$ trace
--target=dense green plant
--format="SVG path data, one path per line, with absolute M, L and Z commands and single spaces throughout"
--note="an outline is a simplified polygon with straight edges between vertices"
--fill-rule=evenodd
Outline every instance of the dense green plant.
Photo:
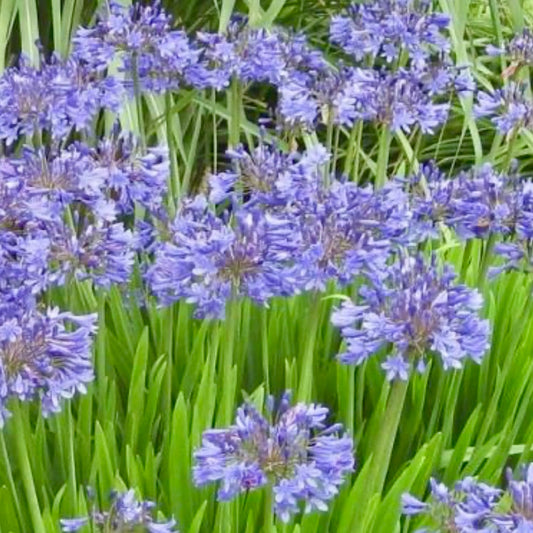
M 374 486 L 371 457 L 390 426 L 391 409 L 386 406 L 392 389 L 374 360 L 356 369 L 334 362 L 343 342 L 329 319 L 338 295 L 333 287 L 319 297 L 307 294 L 288 299 L 275 299 L 267 310 L 246 301 L 231 306 L 225 322 L 193 319 L 191 306 L 181 302 L 163 309 L 133 290 L 96 290 L 87 282 L 74 282 L 51 293 L 52 302 L 78 313 L 98 312 L 99 324 L 94 356 L 97 379 L 86 394 L 68 403 L 64 411 L 44 420 L 36 406 L 14 405 L 12 418 L 0 433 L 0 532 L 56 532 L 61 517 L 77 516 L 89 510 L 84 486 L 92 486 L 103 502 L 111 489 L 135 488 L 144 498 L 156 501 L 163 516 L 175 516 L 183 532 L 257 532 L 265 523 L 262 491 L 257 491 L 230 503 L 215 503 L 214 488 L 196 489 L 191 480 L 192 454 L 206 428 L 227 426 L 245 395 L 261 406 L 266 396 L 292 389 L 299 399 L 327 404 L 355 438 L 357 469 L 326 513 L 306 515 L 289 524 L 275 523 L 277 532 L 292 533 L 410 531 L 413 525 L 401 518 L 400 497 L 405 490 L 422 496 L 432 474 L 449 483 L 467 474 L 497 484 L 504 468 L 532 460 L 533 440 L 533 316 L 530 275 L 513 271 L 489 282 L 477 283 L 484 278 L 483 245 L 479 240 L 468 246 L 452 236 L 426 246 L 455 266 L 469 286 L 480 285 L 485 299 L 484 315 L 493 323 L 491 349 L 480 365 L 449 374 L 433 363 L 425 374 L 411 377 L 400 419 L 389 462 L 385 464 L 383 488 Z M 129 103 L 119 117 L 123 128 L 136 132 L 147 144 L 168 143 L 175 177 L 174 196 L 205 190 L 207 174 L 227 167 L 224 148 L 242 141 L 255 146 L 261 134 L 256 119 L 269 113 L 275 97 L 265 88 L 242 95 L 235 88 L 225 93 L 184 89 L 175 95 L 145 97 L 139 106 Z M 451 173 L 486 161 L 503 170 L 516 157 L 520 173 L 530 173 L 533 136 L 529 131 L 510 139 L 496 133 L 488 120 L 474 121 L 471 100 L 454 101 L 450 121 L 435 135 L 395 133 L 384 169 L 387 175 L 406 174 L 418 168 L 418 162 L 433 159 Z M 487 44 L 499 44 L 533 21 L 533 4 L 527 0 L 442 0 L 435 5 L 451 17 L 451 39 L 457 64 L 470 64 L 477 84 L 486 90 L 500 85 L 504 64 L 483 52 Z M 0 0 L 0 69 L 8 66 L 21 51 L 37 62 L 37 38 L 46 50 L 67 54 L 74 29 L 93 20 L 97 2 L 78 0 Z M 315 0 L 167 1 L 162 3 L 187 30 L 225 28 L 233 12 L 244 12 L 255 25 L 269 27 L 275 23 L 305 30 L 314 46 L 325 47 L 329 15 L 342 9 L 347 3 Z M 319 129 L 319 139 L 335 149 L 336 164 L 364 182 L 371 182 L 379 172 L 379 131 L 367 127 L 348 131 L 341 127 L 335 140 Z M 284 136 L 282 144 L 311 145 L 318 139 Z M 103 120 L 97 125 L 103 132 L 112 122 Z M 529 82 L 527 67 L 518 76 Z M 334 61 L 336 51 L 325 49 Z

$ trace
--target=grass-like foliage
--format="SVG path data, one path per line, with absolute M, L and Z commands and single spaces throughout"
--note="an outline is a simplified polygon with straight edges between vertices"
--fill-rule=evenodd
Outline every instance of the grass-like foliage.
M 530 69 L 533 64 L 533 5 L 525 0 L 370 0 L 363 2 L 304 0 L 204 0 L 121 2 L 103 0 L 0 0 L 0 533 L 43 533 L 64 531 L 222 533 L 347 533 L 533 531 L 533 382 L 533 190 L 532 173 L 533 115 Z

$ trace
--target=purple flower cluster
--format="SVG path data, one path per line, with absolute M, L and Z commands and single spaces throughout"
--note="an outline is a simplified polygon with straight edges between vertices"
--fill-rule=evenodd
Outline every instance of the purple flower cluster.
M 93 28 L 79 28 L 73 40 L 73 55 L 92 67 L 97 72 L 107 70 L 116 59 L 119 63 L 118 69 L 125 75 L 126 85 L 131 89 L 137 79 L 142 90 L 152 91 L 177 90 L 187 71 L 197 64 L 200 51 L 195 49 L 184 31 L 171 29 L 171 18 L 160 7 L 159 1 L 148 7 L 137 4 L 128 7 L 112 0 L 101 10 L 99 18 Z
M 394 72 L 384 70 L 355 68 L 346 71 L 344 85 L 341 92 L 336 95 L 333 108 L 336 110 L 335 117 L 338 122 L 344 125 L 352 125 L 354 121 L 362 120 L 387 125 L 391 131 L 403 130 L 408 132 L 417 125 L 423 133 L 431 133 L 446 121 L 449 110 L 449 102 L 436 102 L 433 97 L 448 92 L 450 80 L 447 78 L 440 80 L 428 73 L 427 78 L 422 77 L 423 73 L 409 69 L 400 69 Z
M 138 239 L 127 224 L 136 207 L 157 215 L 161 210 L 168 180 L 168 156 L 158 148 L 141 152 L 131 137 L 118 134 L 93 146 L 76 141 L 69 144 L 67 140 L 73 130 L 84 131 L 102 107 L 116 108 L 121 96 L 109 77 L 101 77 L 75 58 L 62 62 L 54 58 L 39 69 L 31 67 L 23 60 L 19 66 L 7 70 L 0 79 L 0 137 L 6 140 L 6 155 L 0 158 L 0 424 L 9 415 L 8 404 L 14 398 L 22 401 L 41 400 L 43 413 L 47 415 L 60 409 L 62 399 L 83 391 L 93 378 L 91 347 L 96 317 L 92 315 L 78 316 L 45 307 L 42 293 L 53 286 L 66 284 L 71 279 L 91 279 L 95 285 L 105 288 L 130 281 Z M 46 147 L 32 148 L 24 144 L 15 153 L 15 147 L 23 142 L 21 137 L 35 136 L 35 146 L 40 146 L 40 139 L 49 141 Z
M 221 215 L 208 205 L 202 196 L 186 201 L 168 230 L 170 241 L 163 239 L 154 245 L 155 260 L 147 272 L 148 285 L 165 306 L 181 298 L 197 305 L 197 316 L 223 317 L 226 300 L 234 297 L 248 296 L 261 304 L 274 296 L 286 296 L 309 290 L 324 290 L 330 280 L 346 285 L 361 273 L 382 271 L 392 251 L 411 242 L 409 198 L 397 181 L 377 191 L 333 179 L 328 186 L 324 182 L 330 156 L 320 144 L 302 153 L 284 153 L 262 142 L 251 154 L 241 148 L 228 152 L 235 169 L 211 176 L 211 200 L 232 208 Z
M 69 313 L 60 313 L 58 309 L 49 309 L 45 315 L 35 310 L 22 312 L 17 316 L 10 318 L 1 317 L 0 322 L 0 428 L 9 416 L 8 403 L 13 397 L 23 401 L 30 401 L 39 397 L 42 402 L 42 411 L 45 416 L 60 410 L 62 399 L 71 398 L 76 391 L 85 392 L 85 386 L 93 380 L 93 372 L 91 358 L 91 338 L 95 331 L 96 315 L 76 316 Z M 77 326 L 75 330 L 67 329 L 67 323 Z
M 416 227 L 421 233 L 421 237 L 438 235 L 439 224 L 444 224 L 455 231 L 461 239 L 486 238 L 491 234 L 509 235 L 514 233 L 518 219 L 521 215 L 525 185 L 516 176 L 499 173 L 489 164 L 460 173 L 453 178 L 449 178 L 432 163 L 427 163 L 410 179 L 413 217 L 416 222 Z
M 298 75 L 309 76 L 308 70 L 324 69 L 326 64 L 321 53 L 310 48 L 302 34 L 293 35 L 281 29 L 268 30 L 249 28 L 244 17 L 235 17 L 224 34 L 201 31 L 192 39 L 182 30 L 172 29 L 171 17 L 162 10 L 159 1 L 149 6 L 135 5 L 127 8 L 117 2 L 111 2 L 102 11 L 94 27 L 79 29 L 74 38 L 74 56 L 99 72 L 107 70 L 113 62 L 118 60 L 119 70 L 124 74 L 126 87 L 130 89 L 137 78 L 141 90 L 159 92 L 167 90 L 175 91 L 181 86 L 221 90 L 229 85 L 230 80 L 234 76 L 245 82 L 265 82 L 278 85 L 284 80 Z
M 192 86 L 202 88 L 212 87 L 218 90 L 228 86 L 232 76 L 245 83 L 268 83 L 280 88 L 294 80 L 309 80 L 318 73 L 328 71 L 327 63 L 321 52 L 311 48 L 303 34 L 293 34 L 281 28 L 266 29 L 248 27 L 246 18 L 236 16 L 230 23 L 226 34 L 214 34 L 206 32 L 199 32 L 196 37 L 197 45 L 200 50 L 200 59 L 198 64 L 188 72 L 187 79 Z
M 523 467 L 522 479 L 514 481 L 510 468 L 507 472 L 508 486 L 506 491 L 491 486 L 468 477 L 458 482 L 452 490 L 432 478 L 430 484 L 432 501 L 426 503 L 409 494 L 402 495 L 403 513 L 408 516 L 419 515 L 426 515 L 431 517 L 436 525 L 435 529 L 420 529 L 419 533 L 432 531 L 444 533 L 468 533 L 476 531 L 503 533 L 519 532 L 526 533 L 533 530 L 533 463 Z
M 103 108 L 117 112 L 123 98 L 122 85 L 110 75 L 103 76 L 96 73 L 87 65 L 73 57 L 65 61 L 55 57 L 40 68 L 31 67 L 25 58 L 21 57 L 19 64 L 6 70 L 0 77 L 0 139 L 12 144 L 21 135 L 30 137 L 35 134 L 40 135 L 43 130 L 47 131 L 56 139 L 60 139 L 68 135 L 71 130 L 86 131 L 91 125 L 93 120 Z
M 155 505 L 152 501 L 138 501 L 132 488 L 131 489 L 125 492 L 112 492 L 110 499 L 110 509 L 104 512 L 94 507 L 88 516 L 70 519 L 61 519 L 62 532 L 76 532 L 90 525 L 96 531 L 111 533 L 121 533 L 139 531 L 150 533 L 177 533 L 176 524 L 174 520 L 163 522 L 155 521 L 152 516 Z
M 442 13 L 430 13 L 431 2 L 425 0 L 421 2 L 414 0 L 378 0 L 378 1 L 352 4 L 344 15 L 337 15 L 332 18 L 330 29 L 330 41 L 338 45 L 356 60 L 381 58 L 390 63 L 399 59 L 404 50 L 415 64 L 423 63 L 432 55 L 441 51 L 449 51 L 450 44 L 445 32 L 449 24 L 449 17 Z
M 523 128 L 528 130 L 533 128 L 533 103 L 527 93 L 528 90 L 526 84 L 511 82 L 500 89 L 497 89 L 491 92 L 482 91 L 478 91 L 476 104 L 474 110 L 476 117 L 489 117 L 500 133 L 507 134 L 517 131 Z
M 396 261 L 386 269 L 385 275 L 373 277 L 359 289 L 359 299 L 357 305 L 347 299 L 332 313 L 332 323 L 339 328 L 346 343 L 346 352 L 338 355 L 342 363 L 359 365 L 387 346 L 392 345 L 392 352 L 381 365 L 386 372 L 388 380 L 407 380 L 411 370 L 424 371 L 427 358 L 431 353 L 438 355 L 445 369 L 462 367 L 467 358 L 479 363 L 489 347 L 489 323 L 478 315 L 482 302 L 481 294 L 463 285 L 454 284 L 455 275 L 452 268 L 447 265 L 439 272 L 435 257 L 429 263 L 421 255 L 413 257 L 400 255 Z
M 321 109 L 327 109 L 326 119 L 336 124 L 351 126 L 356 121 L 366 121 L 385 125 L 392 131 L 409 131 L 417 125 L 423 133 L 432 133 L 447 120 L 450 96 L 470 92 L 475 88 L 467 69 L 455 67 L 448 54 L 450 44 L 445 32 L 449 22 L 447 14 L 429 12 L 430 2 L 416 2 L 408 0 L 380 0 L 376 2 L 352 4 L 344 14 L 332 17 L 329 40 L 343 49 L 355 63 L 354 67 L 340 66 L 339 72 L 331 70 L 303 84 L 292 83 L 292 90 L 284 97 L 284 87 L 280 89 L 281 113 L 289 123 L 312 124 Z M 297 103 L 290 102 L 298 95 Z M 305 101 L 306 113 L 301 109 Z M 297 107 L 301 108 L 299 117 Z
M 299 501 L 305 502 L 305 512 L 327 510 L 327 504 L 337 493 L 346 476 L 354 470 L 353 441 L 346 434 L 340 435 L 342 428 L 341 424 L 325 425 L 329 410 L 318 404 L 302 404 L 290 405 L 290 395 L 286 393 L 282 397 L 277 411 L 272 413 L 272 400 L 269 407 L 269 416 L 265 417 L 252 404 L 247 403 L 238 409 L 235 424 L 226 429 L 212 429 L 204 432 L 201 446 L 194 454 L 196 462 L 193 471 L 194 483 L 199 486 L 215 482 L 221 483 L 218 493 L 219 500 L 226 501 L 233 499 L 240 493 L 267 486 L 273 491 L 273 509 L 283 522 L 288 522 L 291 516 L 299 511 Z
M 493 56 L 506 55 L 512 62 L 502 74 L 504 78 L 510 77 L 519 69 L 523 66 L 529 66 L 533 65 L 533 35 L 528 28 L 524 28 L 521 33 L 517 34 L 507 43 L 502 47 L 497 47 L 490 45 L 487 48 L 487 53 Z
M 119 137 L 103 141 L 94 149 L 79 143 L 64 149 L 37 149 L 24 148 L 22 156 L 0 159 L 0 244 L 2 248 L 2 267 L 9 271 L 15 268 L 27 270 L 25 285 L 35 283 L 35 289 L 41 290 L 52 284 L 63 284 L 69 277 L 90 278 L 98 285 L 108 287 L 113 283 L 126 283 L 132 271 L 136 239 L 131 230 L 127 229 L 120 215 L 132 213 L 136 204 L 154 212 L 160 210 L 168 179 L 168 157 L 159 150 L 150 150 L 144 155 L 137 150 L 131 139 Z
M 454 67 L 447 54 L 450 45 L 443 31 L 448 26 L 448 18 L 440 13 L 429 14 L 426 3 L 416 9 L 412 2 L 383 0 L 374 5 L 353 5 L 347 16 L 333 17 L 331 41 L 340 45 L 351 54 L 354 50 L 354 42 L 358 42 L 354 59 L 359 62 L 368 55 L 386 57 L 389 63 L 403 51 L 409 51 L 410 65 L 400 68 L 356 68 L 340 66 L 338 70 L 329 64 L 321 52 L 310 47 L 304 35 L 291 33 L 283 29 L 250 28 L 243 17 L 234 17 L 224 35 L 200 31 L 193 39 L 180 30 L 174 30 L 169 16 L 164 13 L 159 4 L 144 7 L 139 4 L 128 8 L 112 1 L 103 11 L 95 26 L 78 31 L 74 40 L 74 58 L 100 72 L 106 71 L 114 60 L 118 60 L 128 89 L 137 79 L 140 90 L 151 91 L 175 90 L 180 86 L 219 90 L 227 87 L 233 77 L 244 83 L 270 83 L 278 89 L 278 114 L 281 125 L 288 128 L 313 127 L 317 122 L 333 120 L 335 124 L 350 125 L 355 119 L 387 124 L 393 131 L 400 129 L 408 131 L 417 124 L 424 133 L 431 133 L 446 120 L 449 109 L 449 98 L 453 94 L 472 90 L 472 83 L 466 70 Z
M 295 252 L 293 229 L 294 225 L 287 219 L 266 214 L 258 209 L 242 209 L 233 215 L 234 224 L 227 224 L 210 209 L 204 197 L 200 196 L 191 201 L 186 201 L 170 227 L 172 235 L 170 242 L 163 242 L 156 248 L 154 264 L 148 269 L 147 279 L 154 293 L 162 303 L 167 305 L 179 299 L 196 304 L 196 317 L 224 317 L 225 301 L 233 297 L 247 296 L 262 304 L 273 296 L 290 294 L 291 288 L 287 265 Z

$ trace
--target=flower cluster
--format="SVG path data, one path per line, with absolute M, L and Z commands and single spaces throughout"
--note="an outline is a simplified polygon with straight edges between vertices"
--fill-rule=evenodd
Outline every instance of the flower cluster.
M 72 279 L 90 279 L 96 285 L 104 288 L 128 282 L 132 272 L 138 240 L 129 224 L 136 207 L 160 216 L 168 179 L 168 156 L 160 149 L 140 150 L 131 136 L 115 134 L 94 146 L 77 141 L 67 142 L 72 130 L 83 130 L 102 107 L 116 107 L 105 95 L 108 89 L 118 101 L 120 94 L 110 84 L 112 79 L 89 74 L 84 65 L 73 58 L 63 63 L 54 58 L 40 69 L 31 68 L 23 60 L 19 66 L 7 70 L 0 79 L 0 91 L 10 95 L 0 103 L 0 136 L 9 145 L 0 161 L 0 418 L 2 424 L 9 413 L 7 404 L 13 397 L 26 402 L 40 397 L 44 415 L 60 410 L 60 399 L 72 397 L 75 392 L 84 392 L 86 384 L 92 381 L 91 345 L 96 319 L 93 315 L 77 316 L 46 308 L 42 301 L 42 293 L 52 287 L 65 284 Z M 34 136 L 38 138 L 46 135 L 47 145 L 36 149 L 24 144 L 15 152 L 21 136 Z
M 171 29 L 171 18 L 160 8 L 159 1 L 148 7 L 137 4 L 127 7 L 113 0 L 103 8 L 94 27 L 78 29 L 73 41 L 74 46 L 73 55 L 92 67 L 97 72 L 107 70 L 113 61 L 119 61 L 119 71 L 125 74 L 126 86 L 131 89 L 137 81 L 142 90 L 160 92 L 166 90 L 176 90 L 186 74 L 198 61 L 199 51 L 195 49 L 184 31 Z
M 14 143 L 20 135 L 29 136 L 40 135 L 44 129 L 56 139 L 60 139 L 68 135 L 71 130 L 84 131 L 91 125 L 93 120 L 102 109 L 117 111 L 123 98 L 122 86 L 115 78 L 109 75 L 104 76 L 96 73 L 87 65 L 73 57 L 64 61 L 54 56 L 50 61 L 43 64 L 41 68 L 32 67 L 24 57 L 20 58 L 19 65 L 7 69 L 0 77 L 0 140 L 4 140 L 9 144 Z
M 468 477 L 458 482 L 452 490 L 431 478 L 431 502 L 425 503 L 410 494 L 404 494 L 402 498 L 403 513 L 407 515 L 429 515 L 437 525 L 436 529 L 425 529 L 417 531 L 432 531 L 446 533 L 481 531 L 498 533 L 525 532 L 533 530 L 532 514 L 533 510 L 533 463 L 523 467 L 522 479 L 514 481 L 510 468 L 507 472 L 508 486 L 506 491 L 491 486 Z
M 501 74 L 505 78 L 511 76 L 519 69 L 523 66 L 529 66 L 533 65 L 533 36 L 529 28 L 524 28 L 521 33 L 517 34 L 507 43 L 502 47 L 496 47 L 490 44 L 487 48 L 487 54 L 494 56 L 505 55 L 509 57 L 511 63 L 507 69 Z
M 42 411 L 45 416 L 60 410 L 62 398 L 71 398 L 76 391 L 85 392 L 85 386 L 93 380 L 93 374 L 91 358 L 91 338 L 95 331 L 96 315 L 75 316 L 70 313 L 60 313 L 58 309 L 49 309 L 46 314 L 33 310 L 12 318 L 0 320 L 0 428 L 10 414 L 7 405 L 12 397 L 26 402 L 39 397 L 42 401 Z M 68 323 L 76 326 L 75 330 L 66 329 Z
M 62 150 L 24 149 L 20 157 L 5 158 L 0 163 L 0 178 L 3 184 L 0 194 L 0 241 L 6 249 L 2 255 L 6 269 L 25 267 L 29 273 L 24 284 L 35 282 L 41 290 L 52 284 L 62 284 L 70 277 L 92 279 L 97 285 L 108 287 L 113 283 L 126 283 L 132 271 L 136 239 L 119 216 L 133 212 L 135 204 L 155 212 L 160 209 L 168 178 L 168 158 L 159 150 L 149 150 L 146 155 L 139 153 L 130 138 L 119 138 L 104 140 L 94 149 L 79 143 Z
M 455 231 L 461 239 L 486 238 L 491 234 L 509 235 L 514 233 L 522 209 L 522 199 L 526 189 L 525 182 L 520 182 L 515 175 L 499 173 L 489 164 L 460 173 L 450 179 L 430 162 L 422 166 L 419 172 L 410 179 L 413 216 L 419 229 L 423 235 L 431 236 L 437 234 L 439 225 L 444 224 Z
M 410 371 L 415 367 L 419 372 L 424 370 L 429 353 L 437 353 L 445 369 L 462 367 L 467 358 L 479 363 L 489 346 L 489 323 L 478 316 L 482 303 L 481 294 L 462 285 L 454 284 L 455 275 L 451 267 L 445 266 L 442 272 L 438 270 L 434 256 L 429 264 L 421 255 L 413 257 L 400 255 L 382 277 L 375 276 L 359 289 L 359 300 L 357 305 L 348 300 L 335 310 L 332 316 L 332 323 L 340 329 L 346 342 L 346 352 L 339 355 L 341 362 L 359 365 L 388 345 L 392 345 L 392 352 L 382 364 L 389 380 L 407 380 Z
M 528 88 L 522 83 L 511 82 L 500 89 L 497 89 L 491 92 L 482 91 L 478 91 L 476 104 L 474 108 L 474 112 L 477 117 L 490 117 L 493 123 L 501 134 L 509 134 L 522 128 L 527 129 L 533 129 L 533 104 L 527 94 Z
M 413 2 L 382 0 L 373 4 L 356 4 L 349 9 L 347 14 L 332 18 L 331 41 L 341 46 L 362 67 L 367 56 L 386 58 L 386 66 L 373 68 L 332 67 L 321 52 L 310 47 L 304 35 L 292 33 L 282 28 L 265 29 L 250 28 L 245 17 L 234 17 L 223 35 L 200 31 L 193 39 L 180 30 L 172 29 L 171 19 L 161 8 L 159 3 L 149 6 L 136 5 L 128 8 L 113 1 L 106 7 L 93 27 L 79 30 L 74 39 L 74 58 L 101 73 L 107 71 L 114 60 L 118 61 L 123 77 L 122 83 L 130 92 L 136 81 L 140 91 L 176 90 L 181 87 L 224 89 L 233 77 L 245 84 L 258 82 L 274 85 L 278 91 L 278 116 L 281 126 L 290 128 L 311 127 L 323 120 L 345 125 L 361 120 L 387 124 L 392 130 L 402 129 L 407 131 L 417 124 L 423 133 L 431 133 L 447 119 L 450 96 L 473 90 L 473 84 L 465 68 L 455 68 L 448 55 L 450 44 L 444 32 L 448 24 L 448 17 L 440 13 L 428 13 L 428 2 L 415 6 Z M 409 64 L 394 68 L 390 65 L 405 51 L 409 57 Z
M 375 2 L 352 4 L 345 14 L 334 16 L 331 21 L 330 32 L 330 42 L 340 45 L 345 52 L 358 60 L 381 58 L 390 63 L 398 60 L 404 51 L 408 54 L 410 59 L 416 63 L 424 62 L 432 55 L 439 51 L 449 51 L 450 44 L 444 32 L 449 26 L 449 17 L 442 13 L 430 13 L 431 2 L 425 0 L 421 2 L 413 0 L 380 0 Z
M 328 119 L 338 124 L 351 126 L 354 121 L 366 121 L 385 125 L 392 131 L 402 130 L 409 131 L 417 125 L 423 133 L 432 133 L 447 120 L 449 109 L 449 99 L 456 93 L 460 95 L 475 89 L 466 68 L 456 68 L 449 56 L 450 43 L 445 32 L 450 21 L 446 14 L 429 12 L 430 2 L 381 0 L 371 3 L 357 3 L 350 6 L 345 13 L 332 18 L 330 29 L 330 42 L 340 46 L 355 64 L 351 67 L 340 67 L 339 72 L 327 74 L 328 82 L 319 81 L 308 87 L 306 101 L 310 102 L 315 98 L 317 107 L 327 107 Z
M 398 182 L 378 190 L 332 179 L 328 186 L 324 182 L 330 156 L 320 144 L 301 154 L 296 152 L 285 154 L 263 142 L 251 155 L 241 148 L 229 152 L 235 169 L 212 176 L 210 200 L 232 207 L 219 216 L 203 196 L 186 200 L 168 230 L 170 241 L 162 239 L 154 245 L 154 264 L 148 268 L 146 278 L 153 292 L 165 306 L 181 298 L 197 305 L 197 316 L 223 317 L 226 299 L 247 296 L 261 304 L 274 296 L 287 296 L 307 290 L 324 290 L 330 280 L 346 285 L 361 273 L 382 271 L 392 250 L 411 241 L 409 199 Z
M 88 516 L 61 520 L 62 532 L 77 532 L 89 525 L 97 531 L 113 533 L 132 533 L 136 531 L 143 531 L 149 533 L 177 533 L 176 524 L 174 520 L 163 522 L 155 521 L 152 516 L 155 505 L 152 501 L 138 501 L 133 490 L 123 492 L 112 492 L 110 498 L 110 509 L 106 511 L 101 511 L 94 506 Z
M 290 395 L 286 393 L 282 398 L 276 412 L 272 413 L 272 400 L 269 407 L 269 416 L 265 417 L 252 404 L 247 403 L 238 409 L 235 424 L 226 429 L 212 429 L 204 432 L 201 446 L 194 454 L 196 462 L 193 472 L 194 482 L 200 486 L 221 481 L 217 497 L 222 501 L 231 500 L 240 493 L 268 485 L 273 492 L 273 511 L 286 523 L 299 509 L 299 501 L 305 502 L 305 512 L 327 510 L 327 504 L 336 494 L 346 475 L 354 470 L 353 441 L 346 435 L 339 435 L 343 427 L 339 424 L 327 426 L 328 409 L 320 405 L 300 403 L 290 406 Z
M 147 279 L 153 291 L 163 304 L 167 305 L 179 299 L 196 304 L 197 308 L 196 315 L 202 317 L 223 317 L 226 300 L 232 297 L 247 296 L 260 303 L 276 295 L 286 295 L 292 292 L 289 274 L 290 261 L 295 251 L 293 224 L 287 219 L 268 215 L 257 209 L 240 210 L 233 216 L 235 226 L 227 224 L 209 208 L 204 197 L 200 196 L 185 203 L 170 227 L 172 238 L 170 242 L 163 242 L 156 248 L 154 264 L 148 269 Z

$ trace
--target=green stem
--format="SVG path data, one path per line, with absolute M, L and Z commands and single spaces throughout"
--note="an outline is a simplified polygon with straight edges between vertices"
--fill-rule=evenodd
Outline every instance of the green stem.
M 491 233 L 486 243 L 480 268 L 478 275 L 478 282 L 477 284 L 478 288 L 482 289 L 486 283 L 486 279 L 489 266 L 492 258 L 494 247 L 496 243 L 496 233 Z
M 99 326 L 96 339 L 95 348 L 96 369 L 97 377 L 96 381 L 98 390 L 98 409 L 103 416 L 105 413 L 105 401 L 107 393 L 106 362 L 106 328 L 104 327 L 105 323 L 106 307 L 106 296 L 104 291 L 100 290 L 97 295 L 98 305 L 98 322 Z
M 234 78 L 231 83 L 229 95 L 230 121 L 229 128 L 229 145 L 232 149 L 238 146 L 240 139 L 241 106 L 241 87 L 239 81 Z
M 264 501 L 264 515 L 263 519 L 264 525 L 264 533 L 275 533 L 276 530 L 274 526 L 273 500 L 273 491 L 271 486 L 267 486 L 265 490 Z
M 385 184 L 387 180 L 387 171 L 389 159 L 390 145 L 391 145 L 392 137 L 391 133 L 387 125 L 384 125 L 379 138 L 378 153 L 376 171 L 375 188 L 382 188 Z
M 169 91 L 165 95 L 165 110 L 166 132 L 170 163 L 170 172 L 169 195 L 168 203 L 171 220 L 175 213 L 176 205 L 180 192 L 180 187 L 177 160 L 177 153 L 172 125 L 172 97 Z
M 513 148 L 515 143 L 518 136 L 518 128 L 514 128 L 510 135 L 508 139 L 507 148 L 506 154 L 503 166 L 503 171 L 508 172 L 510 168 L 513 154 Z
M 355 427 L 355 407 L 354 400 L 356 396 L 355 385 L 355 365 L 349 365 L 348 368 L 348 404 L 346 412 L 346 428 L 350 435 L 354 435 Z
M 262 359 L 263 373 L 266 391 L 269 393 L 271 392 L 270 385 L 269 359 L 268 338 L 267 308 L 260 309 L 261 317 L 261 331 L 262 353 Z
M 21 477 L 25 491 L 30 513 L 34 533 L 45 533 L 46 531 L 41 512 L 33 477 L 32 470 L 29 458 L 26 439 L 26 434 L 22 418 L 22 413 L 19 406 L 16 403 L 13 408 L 13 420 L 15 439 L 17 446 L 17 452 Z
M 311 397 L 313 380 L 314 352 L 320 316 L 320 309 L 318 293 L 314 293 L 310 300 L 310 305 L 308 326 L 305 331 L 306 338 L 299 379 L 298 397 L 298 401 L 310 401 Z
M 15 504 L 17 517 L 21 526 L 24 524 L 23 516 L 21 512 L 21 508 L 17 491 L 14 480 L 12 471 L 11 464 L 5 441 L 4 432 L 0 429 L 0 449 L 5 468 L 4 472 L 5 472 L 7 478 L 8 486 L 11 496 Z
M 230 384 L 232 377 L 232 370 L 234 362 L 235 340 L 238 336 L 241 321 L 240 308 L 241 303 L 235 295 L 227 304 L 227 315 L 225 323 L 227 325 L 224 329 L 226 335 L 222 355 L 222 378 L 221 383 Z M 234 398 L 229 394 L 223 394 L 224 404 L 220 407 L 224 418 L 223 423 L 230 423 L 232 416 Z
M 140 144 L 143 154 L 146 150 L 146 141 L 145 134 L 144 119 L 142 107 L 142 98 L 140 88 L 139 78 L 138 71 L 138 59 L 135 52 L 132 57 L 132 65 L 133 73 L 132 71 L 134 94 L 138 118 Z
M 354 124 L 351 130 L 346 151 L 346 156 L 343 171 L 345 175 L 350 176 L 351 174 L 352 166 L 354 166 L 354 162 L 358 153 L 358 149 L 359 145 L 358 140 L 362 126 L 362 122 L 358 120 L 358 122 Z
M 372 464 L 371 466 L 373 474 L 369 477 L 372 481 L 373 492 L 382 492 L 385 482 L 390 463 L 393 448 L 399 425 L 408 387 L 408 381 L 396 380 L 392 385 L 389 395 L 386 408 L 381 426 L 376 443 L 376 447 L 372 457 Z
M 473 244 L 473 239 L 469 239 L 466 244 L 463 250 L 463 253 L 461 265 L 460 276 L 459 280 L 462 284 L 465 281 L 468 268 L 471 260 Z
M 333 146 L 333 122 L 331 113 L 329 113 L 327 124 L 326 141 L 326 147 L 329 154 L 332 154 Z M 331 159 L 325 166 L 324 175 L 324 182 L 328 187 L 330 180 L 330 176 L 332 167 L 332 163 Z

